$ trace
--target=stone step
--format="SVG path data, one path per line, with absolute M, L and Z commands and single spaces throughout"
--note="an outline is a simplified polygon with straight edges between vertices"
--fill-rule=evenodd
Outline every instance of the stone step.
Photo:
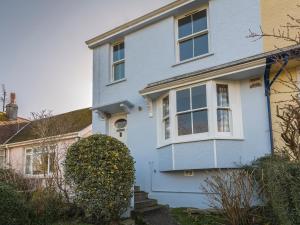
M 134 196 L 135 203 L 136 202 L 142 201 L 148 199 L 148 193 L 143 191 L 135 191 Z
M 142 209 L 150 207 L 157 206 L 157 200 L 151 199 L 145 199 L 147 200 L 139 201 L 135 202 L 135 209 L 140 210 L 138 209 Z
M 165 206 L 159 205 L 153 205 L 155 206 L 151 206 L 139 209 L 135 209 L 134 212 L 134 213 L 138 213 L 143 214 L 156 211 L 159 210 L 160 210 Z

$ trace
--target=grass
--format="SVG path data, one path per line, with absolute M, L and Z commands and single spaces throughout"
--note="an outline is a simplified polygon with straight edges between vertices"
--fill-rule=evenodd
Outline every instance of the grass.
M 185 208 L 173 208 L 175 209 L 171 209 L 171 214 L 177 222 L 181 225 L 213 225 L 222 224 L 222 220 L 223 221 L 222 215 L 213 213 L 201 213 L 193 214 L 189 213 L 187 209 Z
M 52 225 L 92 225 L 90 224 L 89 224 L 77 221 L 60 221 L 62 222 L 58 222 Z

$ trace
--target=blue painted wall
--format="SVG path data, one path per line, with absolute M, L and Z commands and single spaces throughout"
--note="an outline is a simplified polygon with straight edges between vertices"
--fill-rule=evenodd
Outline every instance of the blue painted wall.
M 215 172 L 202 170 L 195 170 L 194 177 L 185 177 L 182 171 L 165 172 L 171 170 L 197 169 L 201 168 L 205 169 L 214 168 L 216 164 L 221 168 L 234 167 L 238 164 L 248 163 L 254 159 L 269 153 L 267 114 L 263 87 L 249 89 L 249 79 L 241 80 L 241 97 L 243 118 L 244 140 L 216 140 L 216 157 L 214 153 L 214 145 L 213 140 L 199 142 L 175 144 L 157 149 L 156 114 L 150 119 L 146 106 L 146 100 L 137 92 L 150 83 L 174 76 L 221 64 L 263 52 L 262 51 L 262 41 L 252 42 L 246 38 L 249 28 L 254 29 L 260 27 L 260 17 L 259 0 L 209 0 L 209 26 L 211 56 L 176 66 L 175 45 L 174 17 L 170 17 L 130 34 L 125 37 L 126 81 L 109 85 L 110 69 L 110 44 L 105 44 L 93 50 L 94 63 L 93 70 L 93 108 L 125 100 L 132 102 L 135 106 L 128 116 L 128 145 L 136 161 L 136 184 L 163 203 L 173 206 L 182 206 L 207 207 L 203 194 L 200 187 L 204 178 Z M 93 113 L 93 128 L 94 132 L 108 133 L 107 122 L 101 119 L 98 114 Z M 139 105 L 143 110 L 138 110 Z

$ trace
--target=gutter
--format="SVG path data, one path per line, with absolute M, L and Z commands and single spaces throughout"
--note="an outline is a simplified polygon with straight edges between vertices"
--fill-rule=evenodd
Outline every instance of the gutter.
M 275 63 L 274 57 L 276 56 L 274 55 L 268 56 L 266 59 L 266 67 L 264 75 L 265 94 L 267 99 L 268 118 L 269 126 L 270 137 L 271 153 L 273 156 L 274 152 L 274 143 L 273 134 L 272 117 L 271 106 L 270 97 L 270 93 L 271 87 L 280 75 L 284 69 L 287 65 L 289 60 L 289 56 L 286 52 L 279 56 L 282 57 L 284 61 L 284 63 L 283 64 L 274 77 L 270 83 L 270 73 L 272 65 L 273 64 Z

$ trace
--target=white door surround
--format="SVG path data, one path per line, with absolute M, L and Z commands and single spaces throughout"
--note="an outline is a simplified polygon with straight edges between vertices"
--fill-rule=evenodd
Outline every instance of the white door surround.
M 127 114 L 123 113 L 119 113 L 121 114 L 112 114 L 109 120 L 109 135 L 116 138 L 122 142 L 126 144 L 127 142 Z

